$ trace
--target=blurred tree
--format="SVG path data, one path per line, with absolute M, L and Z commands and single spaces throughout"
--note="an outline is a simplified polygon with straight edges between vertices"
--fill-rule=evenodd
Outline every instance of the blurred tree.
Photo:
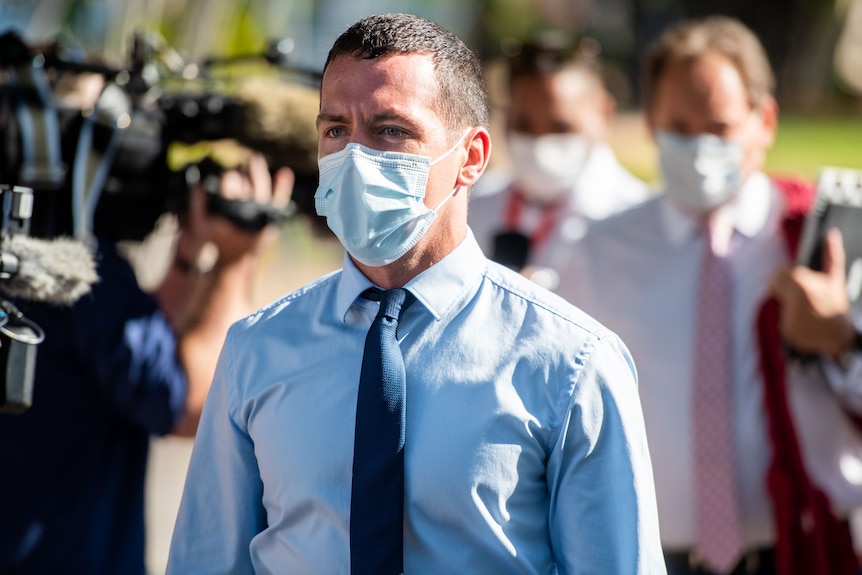
M 837 39 L 833 58 L 837 78 L 841 87 L 858 96 L 862 97 L 862 55 L 862 0 L 838 0 L 836 10 L 841 29 Z

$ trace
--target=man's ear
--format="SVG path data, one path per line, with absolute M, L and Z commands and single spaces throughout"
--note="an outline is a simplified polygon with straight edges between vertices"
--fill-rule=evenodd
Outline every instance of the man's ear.
M 483 127 L 478 127 L 468 141 L 467 154 L 467 158 L 460 170 L 457 185 L 469 187 L 476 183 L 476 182 L 485 170 L 488 164 L 491 152 L 491 144 L 490 135 L 487 129 Z
M 617 107 L 616 97 L 607 92 L 603 92 L 601 98 L 601 113 L 606 125 L 610 125 Z
M 614 97 L 606 91 L 597 89 L 592 93 L 585 97 L 582 101 L 585 108 L 594 111 L 583 118 L 584 122 L 582 126 L 582 134 L 594 142 L 598 142 L 607 141 L 610 135 L 610 129 L 616 107 L 616 101 Z
M 766 97 L 759 107 L 759 112 L 761 124 L 760 129 L 760 147 L 765 150 L 771 148 L 774 142 L 778 127 L 778 116 L 779 114 L 778 105 L 774 98 L 770 97 Z

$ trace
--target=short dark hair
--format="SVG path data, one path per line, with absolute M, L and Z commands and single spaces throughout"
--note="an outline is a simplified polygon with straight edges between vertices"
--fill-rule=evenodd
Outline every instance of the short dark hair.
M 573 70 L 587 78 L 599 89 L 606 90 L 599 63 L 596 57 L 585 55 L 578 46 L 567 42 L 537 39 L 519 44 L 515 47 L 509 47 L 506 54 L 506 61 L 508 72 L 508 82 L 510 89 L 515 81 L 522 78 L 541 78 L 555 75 L 568 70 Z
M 667 30 L 650 49 L 644 62 L 643 77 L 645 103 L 647 107 L 652 105 L 659 80 L 669 65 L 673 63 L 694 61 L 709 53 L 717 53 L 729 59 L 740 74 L 748 96 L 749 106 L 759 107 L 766 98 L 774 96 L 775 84 L 774 75 L 764 48 L 755 34 L 738 20 L 725 16 L 711 16 L 700 20 L 689 20 L 678 23 Z
M 432 57 L 438 89 L 435 105 L 451 132 L 455 133 L 468 126 L 482 126 L 487 128 L 489 124 L 489 107 L 483 72 L 479 59 L 457 36 L 431 21 L 409 14 L 391 14 L 387 13 L 370 16 L 356 22 L 338 37 L 329 52 L 323 71 L 338 57 L 344 55 L 356 58 L 371 59 L 397 54 L 428 54 Z

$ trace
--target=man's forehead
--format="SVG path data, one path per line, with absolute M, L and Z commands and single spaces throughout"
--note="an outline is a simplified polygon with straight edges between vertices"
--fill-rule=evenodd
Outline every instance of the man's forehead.
M 410 116 L 409 109 L 418 105 L 432 106 L 438 88 L 432 62 L 428 54 L 395 54 L 372 59 L 366 59 L 349 56 L 340 56 L 332 61 L 324 74 L 321 86 L 321 112 L 326 112 L 329 105 L 363 106 L 367 108 L 382 107 L 374 114 L 401 114 Z
M 381 73 L 391 73 L 399 71 L 405 71 L 417 74 L 433 74 L 435 68 L 433 57 L 430 53 L 392 53 L 371 58 L 350 54 L 342 54 L 334 58 L 329 64 L 323 74 L 322 81 L 326 82 L 327 78 L 333 78 L 356 68 L 361 68 L 365 71 L 371 71 L 375 70 Z
M 744 78 L 732 61 L 718 54 L 708 54 L 698 58 L 670 63 L 659 78 L 657 85 L 658 99 L 672 94 L 683 95 L 691 99 L 691 105 L 720 101 L 723 105 L 734 104 L 748 106 L 748 97 Z

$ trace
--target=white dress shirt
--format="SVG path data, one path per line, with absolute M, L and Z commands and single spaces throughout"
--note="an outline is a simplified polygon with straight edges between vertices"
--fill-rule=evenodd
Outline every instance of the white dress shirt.
M 691 549 L 695 543 L 694 469 L 692 453 L 691 386 L 698 283 L 705 238 L 697 221 L 676 208 L 663 194 L 621 214 L 591 226 L 590 232 L 577 244 L 560 247 L 554 257 L 562 271 L 559 293 L 617 332 L 629 347 L 638 367 L 641 398 L 654 467 L 663 546 L 670 550 Z M 775 535 L 765 477 L 771 455 L 759 362 L 756 319 L 774 271 L 788 259 L 780 228 L 783 200 L 763 173 L 751 176 L 735 200 L 717 214 L 717 230 L 711 240 L 729 259 L 734 279 L 732 329 L 734 427 L 746 545 L 755 547 L 773 543 Z M 859 370 L 855 367 L 841 385 L 857 394 L 860 387 Z M 811 385 L 823 385 L 820 370 L 807 371 Z
M 620 339 L 585 314 L 517 274 L 487 260 L 470 234 L 452 253 L 404 286 L 418 299 L 403 315 L 398 332 L 407 372 L 405 472 L 405 574 L 583 574 L 606 575 L 664 574 L 651 469 L 632 361 Z M 171 548 L 168 574 L 232 573 L 348 574 L 351 474 L 357 389 L 365 337 L 378 305 L 358 296 L 372 284 L 346 257 L 344 268 L 287 296 L 231 327 L 198 430 Z
M 550 215 L 554 220 L 551 232 L 546 239 L 533 247 L 527 265 L 539 267 L 550 267 L 548 259 L 553 247 L 561 242 L 576 240 L 585 233 L 589 221 L 601 219 L 645 200 L 650 194 L 646 184 L 632 175 L 619 163 L 613 151 L 607 144 L 600 143 L 593 146 L 573 188 L 560 210 Z M 513 189 L 511 180 L 498 173 L 487 173 L 477 182 L 471 194 L 468 222 L 483 250 L 489 256 L 493 255 L 494 238 L 497 233 L 506 229 L 507 222 L 506 211 Z M 542 225 L 546 211 L 543 205 L 526 203 L 517 221 L 518 231 L 530 236 Z

